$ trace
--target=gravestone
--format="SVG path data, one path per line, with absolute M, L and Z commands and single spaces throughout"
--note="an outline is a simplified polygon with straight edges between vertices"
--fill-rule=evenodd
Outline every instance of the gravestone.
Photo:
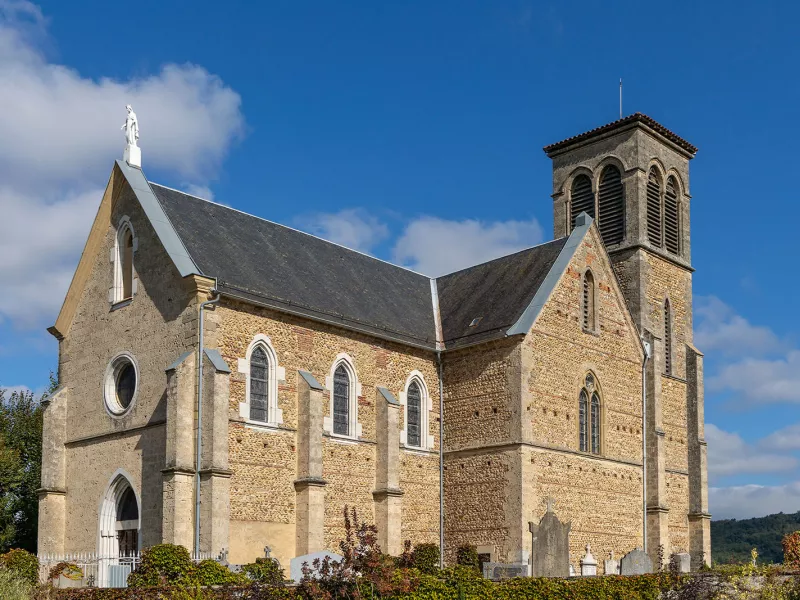
M 604 573 L 607 575 L 616 575 L 620 573 L 620 568 L 619 561 L 615 560 L 613 549 L 610 553 L 609 558 L 604 561 Z
M 486 562 L 483 565 L 483 576 L 488 579 L 495 580 L 504 580 L 519 577 L 526 577 L 528 574 L 528 563 L 508 563 Z
M 323 560 L 326 556 L 330 557 L 333 561 L 339 562 L 344 558 L 340 555 L 335 553 L 323 551 L 316 552 L 292 558 L 290 562 L 290 578 L 295 582 L 299 582 L 303 576 L 303 564 L 307 562 L 312 571 L 311 576 L 314 577 L 318 574 L 313 565 L 315 559 Z
M 571 523 L 562 524 L 554 512 L 553 507 L 555 501 L 548 497 L 546 513 L 541 519 L 538 525 L 530 521 L 529 528 L 532 535 L 531 573 L 532 577 L 570 577 L 569 551 L 569 535 L 571 527 Z
M 597 561 L 592 554 L 588 543 L 585 548 L 586 549 L 586 553 L 580 562 L 581 572 L 581 576 L 597 576 Z
M 576 573 L 573 565 L 571 563 L 569 566 L 569 577 L 575 577 L 576 575 Z
M 640 548 L 636 548 L 621 558 L 620 569 L 622 575 L 639 575 L 653 572 L 652 562 L 649 556 Z
M 672 567 L 679 573 L 689 573 L 691 570 L 691 557 L 689 553 L 674 553 L 671 558 Z

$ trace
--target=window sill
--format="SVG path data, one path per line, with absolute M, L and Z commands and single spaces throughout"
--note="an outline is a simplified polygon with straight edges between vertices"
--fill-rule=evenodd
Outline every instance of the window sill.
M 404 452 L 415 455 L 423 456 L 438 455 L 438 451 L 433 450 L 424 448 L 402 445 L 401 447 Z
M 275 423 L 268 423 L 246 419 L 243 422 L 245 427 L 256 430 L 265 432 L 276 433 L 290 430 L 284 429 L 281 424 Z
M 125 307 L 132 303 L 132 297 L 125 299 L 112 304 L 110 310 L 112 312 Z
M 359 443 L 359 439 L 351 436 L 346 436 L 341 434 L 337 434 L 326 432 L 325 435 L 330 441 L 342 444 L 349 445 L 355 445 Z

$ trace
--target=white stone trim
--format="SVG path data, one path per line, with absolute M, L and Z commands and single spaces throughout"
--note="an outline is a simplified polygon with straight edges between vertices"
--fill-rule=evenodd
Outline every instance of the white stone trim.
M 115 355 L 109 362 L 105 371 L 103 382 L 103 390 L 104 404 L 106 411 L 111 417 L 118 418 L 124 416 L 130 412 L 135 405 L 140 387 L 140 372 L 137 361 L 133 355 L 126 350 Z M 134 391 L 131 401 L 127 407 L 121 407 L 117 400 L 116 380 L 117 370 L 125 361 L 133 365 L 136 379 Z
M 244 374 L 246 383 L 245 402 L 239 402 L 239 415 L 248 423 L 263 427 L 276 427 L 283 424 L 283 414 L 278 401 L 278 382 L 285 382 L 286 376 L 285 367 L 279 365 L 278 358 L 271 341 L 267 335 L 260 333 L 255 335 L 246 352 L 245 358 L 237 358 L 237 371 Z M 250 357 L 257 346 L 265 350 L 270 364 L 269 368 L 267 422 L 255 421 L 250 419 Z
M 357 440 L 362 436 L 362 426 L 358 420 L 358 399 L 362 394 L 361 384 L 357 375 L 352 357 L 346 353 L 339 353 L 333 363 L 329 374 L 325 379 L 325 387 L 329 393 L 329 408 L 328 415 L 323 417 L 323 430 L 334 438 Z M 333 381 L 335 371 L 340 365 L 344 365 L 350 377 L 350 387 L 348 435 L 337 434 L 333 432 Z
M 141 549 L 141 530 L 142 504 L 140 495 L 134 486 L 130 475 L 123 469 L 117 469 L 111 477 L 99 504 L 98 511 L 98 525 L 97 552 L 100 557 L 108 557 L 117 556 L 119 552 L 119 544 L 117 536 L 116 523 L 118 501 L 129 486 L 133 492 L 136 500 L 139 517 L 136 528 L 139 532 L 137 539 L 138 544 Z M 107 568 L 101 568 L 98 573 L 100 580 L 97 585 L 103 586 L 107 584 Z
M 132 261 L 130 267 L 132 271 L 131 290 L 131 298 L 137 294 L 138 290 L 138 279 L 135 275 L 135 256 L 138 250 L 138 238 L 129 217 L 126 215 L 120 218 L 115 235 L 115 242 L 110 254 L 110 260 L 113 270 L 113 285 L 109 292 L 108 303 L 115 304 L 129 299 L 123 296 L 123 279 L 122 266 L 121 247 L 120 242 L 127 231 L 130 231 L 132 238 Z
M 399 401 L 403 408 L 404 417 L 403 420 L 403 427 L 400 433 L 400 443 L 404 448 L 416 450 L 428 450 L 434 448 L 434 438 L 430 433 L 430 415 L 433 407 L 428 388 L 425 382 L 423 374 L 417 370 L 413 370 L 409 375 L 406 381 L 404 389 L 399 395 Z M 420 446 L 412 446 L 407 443 L 407 393 L 410 386 L 415 380 L 420 388 L 422 396 L 421 401 Z

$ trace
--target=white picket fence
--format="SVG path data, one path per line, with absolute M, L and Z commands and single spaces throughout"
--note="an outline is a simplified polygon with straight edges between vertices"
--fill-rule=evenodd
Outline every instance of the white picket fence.
M 141 556 L 139 552 L 123 556 L 102 556 L 96 553 L 44 554 L 38 556 L 40 568 L 39 573 L 40 581 L 46 582 L 53 567 L 62 562 L 66 562 L 76 566 L 81 570 L 81 576 L 73 579 L 62 576 L 52 581 L 55 587 L 93 587 L 122 588 L 127 587 L 127 576 L 140 564 Z M 199 562 L 206 559 L 217 558 L 208 553 L 202 553 L 198 555 L 192 554 L 191 558 L 192 562 Z

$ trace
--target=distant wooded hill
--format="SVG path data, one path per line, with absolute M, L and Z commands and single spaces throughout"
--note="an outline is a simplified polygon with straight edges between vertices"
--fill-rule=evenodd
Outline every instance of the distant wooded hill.
M 734 562 L 738 563 L 749 562 L 751 549 L 756 548 L 759 554 L 759 563 L 783 563 L 782 537 L 787 533 L 800 530 L 800 512 L 790 514 L 779 513 L 759 518 L 740 520 L 734 519 L 711 521 L 712 558 L 714 563 L 724 564 Z

